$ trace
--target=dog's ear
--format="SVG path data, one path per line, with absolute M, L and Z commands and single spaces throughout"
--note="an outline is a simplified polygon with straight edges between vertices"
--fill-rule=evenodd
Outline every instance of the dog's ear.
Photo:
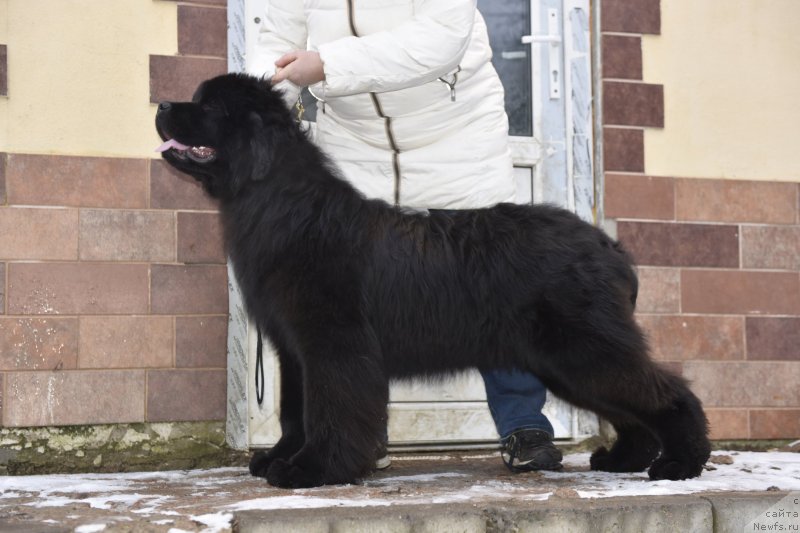
M 248 181 L 256 181 L 266 179 L 276 155 L 276 149 L 277 145 L 274 133 L 271 128 L 266 127 L 262 118 L 257 112 L 249 112 L 242 130 L 248 132 L 241 139 L 242 151 L 248 155 L 232 158 L 234 186 L 238 190 Z

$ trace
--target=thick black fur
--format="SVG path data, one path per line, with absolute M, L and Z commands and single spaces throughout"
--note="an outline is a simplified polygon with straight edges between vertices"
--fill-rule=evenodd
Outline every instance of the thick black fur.
M 202 83 L 191 103 L 161 104 L 156 123 L 162 138 L 217 149 L 214 160 L 197 161 L 170 150 L 163 155 L 170 164 L 196 178 L 220 202 L 226 243 L 249 312 L 277 349 L 281 367 L 281 440 L 271 451 L 254 453 L 250 471 L 279 487 L 305 487 L 353 482 L 370 472 L 385 427 L 389 379 L 452 373 L 467 368 L 527 370 L 537 375 L 552 392 L 574 405 L 594 411 L 614 424 L 619 438 L 611 449 L 600 448 L 591 458 L 592 469 L 620 472 L 648 470 L 652 479 L 681 479 L 699 476 L 710 452 L 705 417 L 700 403 L 683 380 L 651 362 L 645 340 L 633 317 L 638 282 L 630 259 L 619 245 L 600 230 L 559 207 L 504 204 L 452 214 L 407 214 L 380 201 L 366 199 L 346 182 L 295 122 L 279 93 L 263 80 L 231 73 Z

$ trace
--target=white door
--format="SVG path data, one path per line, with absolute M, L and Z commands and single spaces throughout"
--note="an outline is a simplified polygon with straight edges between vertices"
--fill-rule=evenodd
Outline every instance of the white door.
M 588 220 L 592 220 L 594 200 L 591 158 L 591 110 L 589 0 L 478 0 L 478 6 L 488 24 L 496 68 L 504 83 L 518 191 L 519 203 L 548 202 L 571 208 Z M 393 446 L 433 447 L 496 444 L 497 435 L 486 404 L 483 384 L 478 372 L 468 372 L 459 377 L 432 384 L 421 382 L 394 384 L 391 389 L 389 411 L 389 437 Z M 279 385 L 277 362 L 266 341 L 263 352 L 263 385 L 252 376 L 262 376 L 261 368 L 256 368 L 257 335 L 243 314 L 236 286 L 232 283 L 229 337 L 228 442 L 235 447 L 266 447 L 275 443 L 280 435 L 278 419 Z M 258 28 L 263 0 L 232 0 L 228 2 L 230 33 L 229 62 L 232 70 L 241 70 Z M 597 418 L 550 396 L 544 409 L 559 439 L 578 439 L 597 433 Z M 313 118 L 313 104 L 307 99 L 309 114 Z

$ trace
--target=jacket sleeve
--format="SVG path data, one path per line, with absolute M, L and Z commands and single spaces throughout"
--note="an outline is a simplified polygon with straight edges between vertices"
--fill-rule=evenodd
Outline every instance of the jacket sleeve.
M 247 69 L 250 74 L 271 78 L 276 72 L 275 61 L 286 53 L 295 50 L 305 50 L 307 45 L 307 28 L 305 14 L 303 8 L 303 3 L 297 0 L 267 0 L 256 42 L 251 56 L 247 62 Z M 275 86 L 283 91 L 285 100 L 290 104 L 294 103 L 298 98 L 301 88 L 287 80 Z
M 476 12 L 476 0 L 414 0 L 414 18 L 393 29 L 359 37 L 348 37 L 320 45 L 319 52 L 324 65 L 326 80 L 322 83 L 324 96 L 344 96 L 360 93 L 393 91 L 423 84 L 454 71 L 464 55 L 469 44 Z M 354 9 L 359 9 L 356 1 Z

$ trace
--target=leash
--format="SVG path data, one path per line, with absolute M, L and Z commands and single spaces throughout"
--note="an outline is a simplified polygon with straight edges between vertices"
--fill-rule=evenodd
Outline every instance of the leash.
M 263 403 L 264 395 L 264 380 L 263 353 L 263 344 L 260 329 L 257 329 L 257 341 L 256 362 L 255 375 L 256 397 L 258 406 L 261 407 Z

